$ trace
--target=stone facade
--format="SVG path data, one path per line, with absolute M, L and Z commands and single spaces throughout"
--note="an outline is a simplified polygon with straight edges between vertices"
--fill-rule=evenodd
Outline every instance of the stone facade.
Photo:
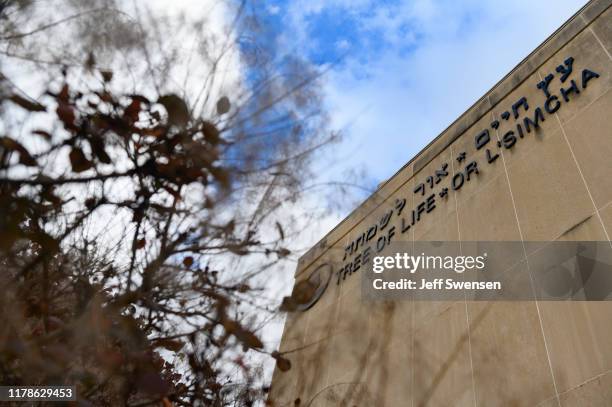
M 271 405 L 342 406 L 612 406 L 612 302 L 437 302 L 401 301 L 385 303 L 361 301 L 359 270 L 343 272 L 356 253 L 349 248 L 358 238 L 406 198 L 405 211 L 413 210 L 430 195 L 435 195 L 435 210 L 425 215 L 407 231 L 400 233 L 400 217 L 393 213 L 388 226 L 398 228 L 394 239 L 409 241 L 446 240 L 459 241 L 486 240 L 529 241 L 575 240 L 610 240 L 612 232 L 612 0 L 592 0 L 430 144 L 384 184 L 374 194 L 300 259 L 295 282 L 303 280 L 322 263 L 332 264 L 333 275 L 325 291 L 311 309 L 288 314 L 280 349 L 293 365 L 288 372 L 275 371 L 270 394 Z M 479 171 L 455 189 L 471 161 L 477 161 Z M 560 103 L 559 108 L 539 85 L 550 74 L 555 75 L 547 90 Z M 486 130 L 491 141 L 477 150 L 475 139 Z M 448 173 L 438 185 L 434 179 L 446 163 Z M 421 183 L 425 185 L 423 194 L 414 192 Z M 440 196 L 444 186 L 449 188 L 447 196 Z M 517 123 L 525 134 L 520 138 Z M 519 102 L 525 97 L 528 107 Z

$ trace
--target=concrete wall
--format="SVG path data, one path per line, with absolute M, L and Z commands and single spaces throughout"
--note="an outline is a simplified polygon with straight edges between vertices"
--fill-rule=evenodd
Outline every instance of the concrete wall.
M 397 240 L 512 240 L 516 241 L 587 240 L 611 240 L 612 226 L 612 12 L 611 0 L 596 0 L 588 4 L 410 162 L 300 260 L 295 281 L 300 281 L 320 264 L 330 262 L 336 272 L 346 265 L 345 248 L 395 206 L 396 199 L 407 199 L 405 212 L 416 207 L 430 192 L 436 194 L 436 209 L 407 231 L 396 236 Z M 359 272 L 345 274 L 338 285 L 336 273 L 319 301 L 310 310 L 288 314 L 281 349 L 293 365 L 288 372 L 275 371 L 270 396 L 273 405 L 332 406 L 612 406 L 612 302 L 412 302 L 374 303 L 361 301 Z M 545 112 L 539 130 L 528 133 L 511 148 L 497 147 L 495 142 L 539 107 Z M 545 93 L 536 84 L 550 73 L 555 74 L 549 90 L 561 99 L 560 88 L 567 88 L 574 79 L 581 93 L 571 95 L 554 114 L 544 111 Z M 471 160 L 478 160 L 479 174 L 444 198 L 438 194 Z M 448 162 L 449 175 L 424 196 L 412 190 L 442 166 Z M 487 128 L 493 140 L 486 146 L 501 156 L 488 165 L 484 148 L 476 151 L 474 137 Z M 573 56 L 573 71 L 564 84 L 555 68 Z M 515 121 L 511 106 L 525 96 L 530 109 L 517 108 L 521 116 Z M 586 90 L 581 85 L 584 68 L 601 75 L 588 81 Z M 400 228 L 401 217 L 393 215 L 389 224 Z M 467 158 L 459 163 L 456 157 L 464 151 Z M 508 121 L 501 116 L 506 111 L 511 112 Z M 490 125 L 497 119 L 500 123 L 496 130 Z

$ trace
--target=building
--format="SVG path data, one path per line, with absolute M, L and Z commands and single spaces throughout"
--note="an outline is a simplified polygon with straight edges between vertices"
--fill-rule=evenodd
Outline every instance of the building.
M 270 395 L 271 405 L 332 406 L 612 406 L 612 302 L 551 302 L 537 301 L 503 302 L 435 301 L 362 302 L 359 254 L 370 241 L 368 228 L 381 222 L 395 227 L 395 238 L 407 241 L 445 240 L 450 241 L 550 241 L 559 240 L 610 241 L 612 230 L 612 0 L 592 0 L 390 179 L 373 195 L 299 260 L 295 287 L 309 280 L 314 288 L 297 312 L 288 314 L 280 349 L 293 365 L 289 371 L 275 370 Z M 406 229 L 397 213 L 399 209 L 418 212 L 418 221 Z

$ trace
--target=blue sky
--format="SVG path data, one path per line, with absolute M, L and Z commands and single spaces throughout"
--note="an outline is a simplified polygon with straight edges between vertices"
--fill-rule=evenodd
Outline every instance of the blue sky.
M 278 0 L 266 3 L 268 24 L 278 35 L 279 44 L 286 52 L 300 54 L 321 68 L 333 64 L 324 81 L 325 100 L 334 128 L 343 130 L 345 137 L 341 144 L 334 147 L 332 173 L 340 176 L 346 168 L 364 167 L 369 176 L 360 180 L 370 188 L 389 177 L 416 154 L 570 17 L 585 4 L 586 0 L 520 0 L 510 1 L 456 0 L 391 0 L 381 1 L 359 0 Z

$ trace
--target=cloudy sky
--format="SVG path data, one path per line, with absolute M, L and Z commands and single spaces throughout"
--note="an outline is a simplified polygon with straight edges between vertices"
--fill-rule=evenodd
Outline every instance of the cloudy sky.
M 338 180 L 346 169 L 363 168 L 368 175 L 360 180 L 370 189 L 392 175 L 465 111 L 542 42 L 585 4 L 586 0 L 335 0 L 273 0 L 266 3 L 266 22 L 278 37 L 279 45 L 286 52 L 302 55 L 313 63 L 329 70 L 324 81 L 325 100 L 334 128 L 343 130 L 345 140 L 334 148 L 333 153 L 321 162 L 321 171 Z M 353 208 L 349 206 L 336 213 L 331 213 L 312 229 L 312 243 L 316 242 Z M 282 319 L 267 332 L 271 341 L 278 340 L 282 327 Z M 289 273 L 281 278 L 280 291 L 288 292 L 293 282 Z M 365 198 L 367 192 L 356 190 L 357 200 Z
M 305 56 L 314 63 L 323 66 L 333 64 L 325 82 L 326 102 L 330 110 L 334 126 L 345 131 L 345 142 L 337 148 L 338 169 L 344 166 L 363 166 L 368 172 L 367 186 L 373 187 L 393 174 L 478 99 L 571 16 L 585 4 L 586 0 L 381 0 L 274 0 L 266 3 L 269 24 L 277 30 L 281 47 Z

